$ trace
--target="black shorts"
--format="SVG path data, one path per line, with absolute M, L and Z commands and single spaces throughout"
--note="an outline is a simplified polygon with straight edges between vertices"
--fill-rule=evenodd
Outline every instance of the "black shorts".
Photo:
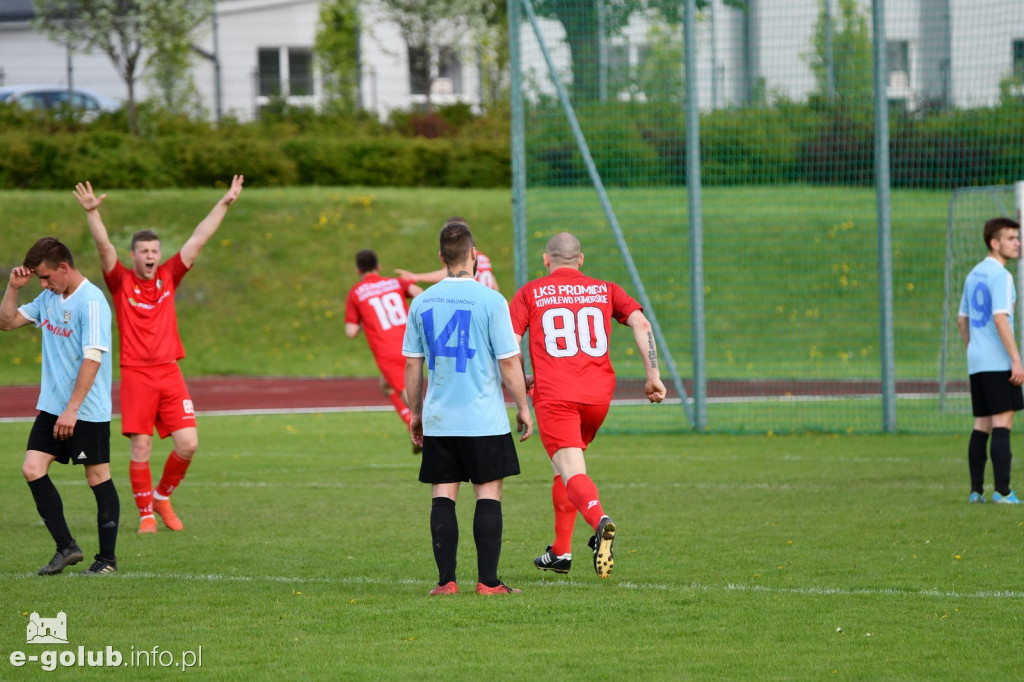
M 520 468 L 517 454 L 511 432 L 502 435 L 484 436 L 424 436 L 419 482 L 435 484 L 471 481 L 476 485 L 520 474 Z
M 1024 410 L 1024 393 L 1021 386 L 1014 386 L 1009 381 L 1012 372 L 1007 371 L 981 372 L 969 375 L 970 380 L 973 415 L 977 417 L 985 417 L 1012 411 L 1019 411 Z
M 69 440 L 57 440 L 52 433 L 57 420 L 57 416 L 41 411 L 36 418 L 29 436 L 27 450 L 35 450 L 54 456 L 59 463 L 66 464 L 70 461 L 75 464 L 101 464 L 110 462 L 110 422 L 91 422 L 78 420 Z

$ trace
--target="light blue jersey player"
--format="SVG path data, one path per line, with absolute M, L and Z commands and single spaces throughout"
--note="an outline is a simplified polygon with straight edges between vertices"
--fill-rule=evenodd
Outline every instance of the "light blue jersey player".
M 987 460 L 991 457 L 994 482 L 993 503 L 1021 504 L 1010 485 L 1012 455 L 1010 437 L 1015 412 L 1024 409 L 1024 369 L 1014 335 L 1014 311 L 1016 296 L 1013 280 L 1006 267 L 1007 261 L 1019 258 L 1021 254 L 1020 224 L 1008 218 L 1000 217 L 987 221 L 984 228 L 984 239 L 989 255 L 971 271 L 966 279 L 959 311 L 958 326 L 966 350 L 974 423 L 968 446 L 968 457 L 971 486 L 970 503 L 984 502 L 984 477 Z M 991 436 L 990 453 L 985 452 Z
M 41 388 L 37 406 L 39 410 L 28 438 L 22 469 L 36 508 L 57 548 L 50 562 L 38 570 L 39 575 L 54 575 L 83 560 L 85 555 L 69 529 L 60 494 L 47 472 L 53 463 L 81 465 L 97 504 L 96 518 L 99 550 L 85 575 L 101 575 L 117 572 L 116 547 L 120 507 L 119 498 L 110 473 L 111 365 L 111 310 L 101 291 L 87 280 L 76 267 L 70 249 L 54 237 L 40 238 L 27 252 L 22 265 L 12 268 L 0 307 L 0 330 L 7 331 L 34 325 L 42 335 L 42 365 Z M 18 306 L 19 293 L 36 276 L 44 291 L 28 304 Z
M 66 298 L 46 289 L 37 298 L 19 308 L 19 312 L 42 332 L 42 380 L 37 409 L 55 415 L 60 415 L 69 401 L 83 357 L 90 351 L 97 351 L 102 354 L 102 361 L 92 386 L 78 411 L 78 420 L 92 422 L 109 422 L 111 418 L 111 317 L 110 308 L 100 289 L 86 279 Z
M 995 315 L 1006 315 L 1010 331 L 1014 329 L 1014 313 L 1016 293 L 1012 276 L 1003 263 L 990 255 L 974 267 L 966 279 L 959 310 L 959 317 L 969 319 L 970 333 L 967 354 L 968 374 L 974 374 L 979 372 L 1004 371 L 1011 369 L 1011 359 L 1000 336 L 995 321 Z
M 415 298 L 411 305 L 403 346 L 404 356 L 425 358 L 429 377 L 423 416 L 423 435 L 476 436 L 505 434 L 511 431 L 501 388 L 501 376 L 497 361 L 521 354 L 513 332 L 506 301 L 499 293 L 469 278 L 448 277 Z M 438 373 L 438 366 L 446 366 Z
M 516 593 L 497 578 L 503 524 L 501 506 L 503 479 L 521 473 L 502 393 L 503 382 L 517 405 L 516 421 L 523 441 L 533 433 L 520 352 L 514 335 L 507 303 L 500 294 L 473 279 L 479 256 L 468 226 L 461 219 L 451 218 L 439 234 L 439 254 L 449 276 L 412 300 L 403 343 L 403 354 L 407 357 L 405 377 L 411 418 L 409 431 L 414 443 L 423 446 L 419 480 L 431 485 L 431 542 L 439 579 L 430 596 L 449 595 L 459 592 L 455 572 L 459 532 L 455 507 L 461 481 L 472 481 L 476 499 L 473 526 L 477 557 L 477 593 L 489 595 Z M 430 375 L 425 400 L 423 394 L 424 365 Z

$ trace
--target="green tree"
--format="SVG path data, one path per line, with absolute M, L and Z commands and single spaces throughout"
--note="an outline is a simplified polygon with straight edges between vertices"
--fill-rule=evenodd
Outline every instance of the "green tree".
M 360 64 L 359 41 L 361 26 L 357 0 L 326 0 L 321 6 L 313 50 L 321 73 L 327 107 L 345 113 L 352 113 L 360 109 L 359 92 Z
M 385 18 L 397 25 L 408 49 L 410 75 L 425 91 L 427 109 L 431 108 L 431 90 L 440 68 L 442 60 L 450 56 L 461 57 L 462 38 L 468 33 L 475 32 L 481 22 L 487 0 L 379 0 Z
M 681 32 L 662 25 L 654 25 L 648 35 L 648 43 L 649 51 L 647 59 L 638 67 L 638 87 L 649 102 L 679 105 L 684 101 L 685 85 L 683 70 L 683 49 Z
M 107 55 L 126 87 L 129 124 L 133 133 L 138 133 L 136 85 L 146 63 L 145 57 L 159 51 L 189 45 L 192 32 L 211 12 L 213 0 L 34 0 L 36 18 L 33 24 L 54 41 L 74 49 L 97 49 Z
M 573 97 L 579 101 L 593 101 L 599 98 L 599 51 L 602 40 L 619 35 L 634 14 L 656 12 L 672 24 L 679 25 L 683 17 L 683 3 L 679 0 L 534 0 L 535 11 L 540 15 L 557 20 L 563 25 L 571 55 Z M 747 0 L 725 0 L 725 4 L 740 9 L 745 9 Z M 703 9 L 709 0 L 696 0 L 697 9 Z
M 838 15 L 830 17 L 830 13 L 826 11 L 825 0 L 819 0 L 819 14 L 812 40 L 813 51 L 805 57 L 815 77 L 817 94 L 824 100 L 829 100 L 829 72 L 831 68 L 834 97 L 833 104 L 840 108 L 854 110 L 871 108 L 873 99 L 872 44 L 867 14 L 861 10 L 857 0 L 838 0 Z M 829 20 L 832 24 L 831 54 L 828 48 Z
M 508 77 L 508 65 L 510 56 L 509 47 L 507 0 L 484 0 L 482 23 L 477 35 L 477 39 L 480 61 L 482 91 L 479 96 L 483 107 L 493 107 L 507 100 L 509 82 Z
M 202 112 L 200 96 L 193 77 L 196 52 L 190 41 L 198 38 L 199 29 L 214 10 L 214 0 L 193 1 L 188 13 L 179 13 L 172 3 L 160 3 L 152 8 L 154 15 L 152 24 L 163 27 L 152 36 L 153 42 L 147 45 L 149 57 L 146 61 L 145 78 L 150 87 L 151 99 L 162 109 L 175 114 L 194 115 Z M 184 40 L 180 36 L 188 36 Z

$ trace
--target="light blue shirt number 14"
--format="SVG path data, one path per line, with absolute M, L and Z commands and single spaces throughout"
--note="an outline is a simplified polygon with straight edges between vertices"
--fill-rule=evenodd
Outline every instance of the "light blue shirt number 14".
M 471 311 L 460 309 L 456 310 L 439 334 L 435 335 L 433 308 L 424 310 L 421 314 L 422 325 L 429 350 L 428 367 L 432 372 L 435 368 L 435 357 L 452 357 L 456 359 L 455 368 L 457 373 L 463 373 L 467 372 L 468 361 L 475 356 L 476 350 L 470 347 Z M 456 339 L 455 345 L 448 345 L 454 335 Z

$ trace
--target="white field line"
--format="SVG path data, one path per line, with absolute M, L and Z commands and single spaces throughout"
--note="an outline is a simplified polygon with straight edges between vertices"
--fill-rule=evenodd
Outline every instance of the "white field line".
M 831 597 L 840 596 L 920 597 L 930 599 L 1005 599 L 1024 600 L 1024 591 L 1010 590 L 967 592 L 935 589 L 873 588 L 800 587 L 792 588 L 780 588 L 761 585 L 748 585 L 732 583 L 720 585 L 621 582 L 614 586 L 621 589 L 645 591 L 690 593 L 695 592 L 741 592 Z M 365 576 L 350 576 L 335 578 L 288 576 L 234 576 L 218 574 L 189 574 L 122 571 L 107 580 L 144 580 L 223 583 L 318 585 L 356 586 L 361 585 L 402 586 L 422 586 L 427 589 L 434 584 L 427 580 L 386 578 Z M 607 589 L 607 583 L 560 579 L 529 581 L 521 584 L 538 588 L 555 588 L 567 586 L 590 589 Z M 21 579 L 40 580 L 34 572 L 0 574 L 0 579 Z
M 389 412 L 395 408 L 389 406 L 326 406 L 322 407 L 279 408 L 197 411 L 197 415 L 206 417 L 215 416 L 245 416 L 266 415 L 368 412 Z M 732 404 L 782 402 L 818 402 L 856 400 L 874 400 L 882 398 L 880 394 L 851 395 L 761 396 L 744 396 L 713 398 L 708 399 L 708 404 Z M 936 398 L 938 394 L 918 393 L 901 393 L 896 395 L 899 400 L 915 400 Z M 650 404 L 647 399 L 617 399 L 612 401 L 611 406 L 633 406 Z M 0 418 L 0 423 L 12 423 L 33 422 L 35 417 L 12 417 Z M 681 400 L 677 398 L 666 399 L 663 404 L 680 404 Z M 970 394 L 947 394 L 951 397 L 966 397 Z M 507 403 L 507 407 L 513 407 L 514 403 Z

